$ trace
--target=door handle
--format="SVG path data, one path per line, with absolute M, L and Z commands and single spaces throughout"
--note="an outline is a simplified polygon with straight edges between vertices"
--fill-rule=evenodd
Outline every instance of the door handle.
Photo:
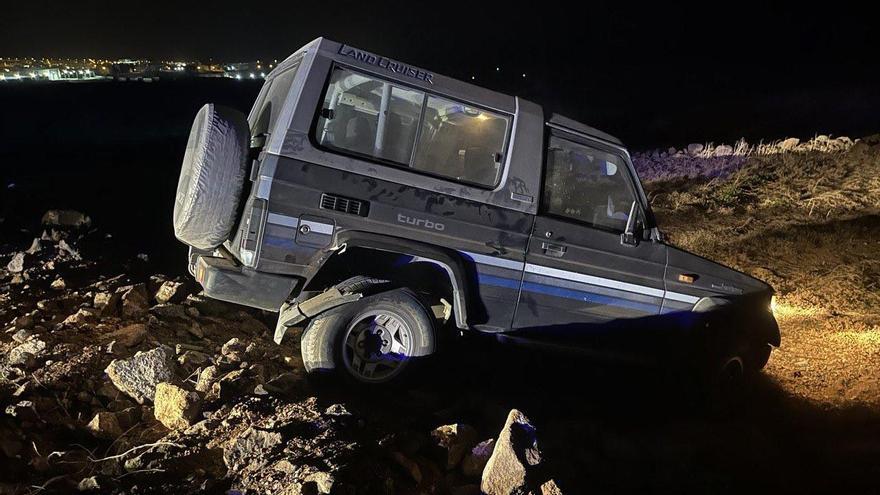
M 542 242 L 541 246 L 543 251 L 545 255 L 553 257 L 563 257 L 567 249 L 566 246 L 551 243 L 547 242 Z

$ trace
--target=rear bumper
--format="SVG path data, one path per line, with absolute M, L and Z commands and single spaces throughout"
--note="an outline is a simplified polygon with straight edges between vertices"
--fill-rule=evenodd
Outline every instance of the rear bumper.
M 278 311 L 282 304 L 289 298 L 300 282 L 297 278 L 260 272 L 244 267 L 222 257 L 214 257 L 205 254 L 190 252 L 190 271 L 203 288 L 206 295 L 216 299 L 271 311 Z

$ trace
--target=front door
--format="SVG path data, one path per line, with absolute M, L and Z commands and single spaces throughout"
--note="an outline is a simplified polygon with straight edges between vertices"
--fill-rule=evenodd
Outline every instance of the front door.
M 541 205 L 529 243 L 519 303 L 515 315 L 514 328 L 544 331 L 553 329 L 581 335 L 607 325 L 597 325 L 658 315 L 663 302 L 666 249 L 664 245 L 637 237 L 634 243 L 626 243 L 622 238 L 631 210 L 638 216 L 636 234 L 640 233 L 645 221 L 643 198 L 638 192 L 630 166 L 619 150 L 580 137 L 554 132 L 548 140 Z

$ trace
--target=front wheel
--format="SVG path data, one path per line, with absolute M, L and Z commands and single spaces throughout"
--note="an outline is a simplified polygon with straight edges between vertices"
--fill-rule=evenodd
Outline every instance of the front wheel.
M 375 385 L 399 382 L 436 351 L 436 334 L 433 317 L 415 293 L 404 288 L 373 295 L 356 302 L 335 308 L 314 318 L 305 329 L 301 343 L 301 352 L 306 370 L 312 377 L 336 373 L 350 381 Z

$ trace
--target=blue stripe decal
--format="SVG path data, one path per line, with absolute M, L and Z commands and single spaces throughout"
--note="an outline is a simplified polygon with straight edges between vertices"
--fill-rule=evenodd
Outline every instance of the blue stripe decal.
M 293 239 L 283 237 L 268 235 L 264 235 L 264 244 L 270 245 L 278 247 L 293 247 L 294 243 Z
M 608 305 L 642 311 L 648 313 L 657 313 L 659 306 L 657 305 L 629 300 L 610 296 L 565 288 L 529 282 L 522 283 L 522 289 L 526 291 L 581 301 L 601 305 Z M 478 274 L 479 283 L 516 290 L 520 287 L 520 282 L 516 280 L 482 274 Z
M 478 279 L 480 284 L 483 284 L 517 290 L 520 288 L 520 280 L 511 279 L 478 273 Z
M 538 293 L 602 305 L 608 305 L 637 310 L 649 313 L 656 313 L 660 306 L 651 304 L 586 292 L 578 291 L 570 289 L 525 282 L 523 285 L 523 290 Z

